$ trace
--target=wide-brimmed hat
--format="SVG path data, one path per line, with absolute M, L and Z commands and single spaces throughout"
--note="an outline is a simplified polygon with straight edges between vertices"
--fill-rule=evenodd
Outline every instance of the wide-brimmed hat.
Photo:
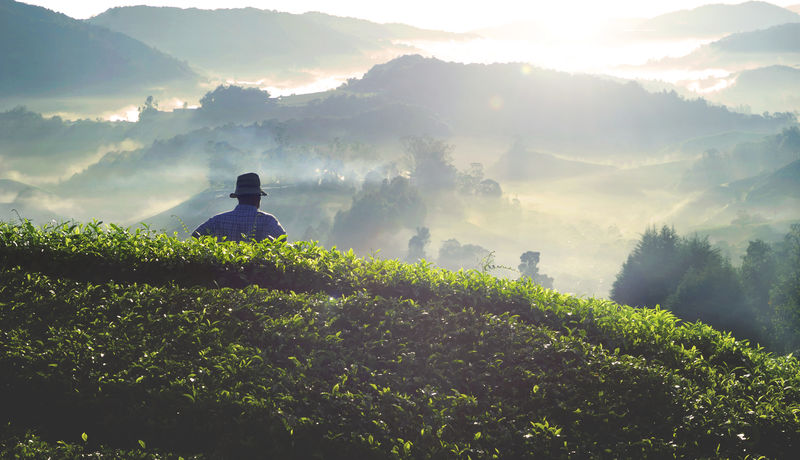
M 253 195 L 268 196 L 267 193 L 262 190 L 260 186 L 260 179 L 257 173 L 248 173 L 237 176 L 235 192 L 230 194 L 230 198 L 236 198 L 240 196 Z

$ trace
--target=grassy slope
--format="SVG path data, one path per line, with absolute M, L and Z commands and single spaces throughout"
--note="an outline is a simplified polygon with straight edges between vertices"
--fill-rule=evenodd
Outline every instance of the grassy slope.
M 0 455 L 73 456 L 83 451 L 128 457 L 162 455 L 281 458 L 398 457 L 420 458 L 621 457 L 789 457 L 791 446 L 800 444 L 800 366 L 795 358 L 774 357 L 701 324 L 680 324 L 667 311 L 635 309 L 600 300 L 572 298 L 528 283 L 501 280 L 476 272 L 453 272 L 383 260 L 366 260 L 306 243 L 234 244 L 207 240 L 184 242 L 162 235 L 89 225 L 38 229 L 28 225 L 0 224 L 0 406 L 4 406 Z

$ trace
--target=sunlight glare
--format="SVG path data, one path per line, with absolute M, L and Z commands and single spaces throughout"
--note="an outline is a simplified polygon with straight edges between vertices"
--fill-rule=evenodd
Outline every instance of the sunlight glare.
M 137 122 L 139 119 L 139 110 L 138 106 L 135 106 L 127 106 L 121 109 L 103 117 L 105 120 L 113 122 L 125 121 L 126 122 Z

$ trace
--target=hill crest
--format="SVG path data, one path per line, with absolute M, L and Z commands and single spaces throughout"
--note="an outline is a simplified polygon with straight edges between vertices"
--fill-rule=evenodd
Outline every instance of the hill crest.
M 749 452 L 774 458 L 785 456 L 800 432 L 795 412 L 800 406 L 800 364 L 792 357 L 775 357 L 701 324 L 682 324 L 665 310 L 635 309 L 595 299 L 576 299 L 521 281 L 500 280 L 475 271 L 452 272 L 380 259 L 364 259 L 304 242 L 222 243 L 209 239 L 182 241 L 140 229 L 133 233 L 115 226 L 65 224 L 45 229 L 0 223 L 0 273 L 13 289 L 0 289 L 0 319 L 5 355 L 0 361 L 0 384 L 9 390 L 0 394 L 8 427 L 0 439 L 0 454 L 31 452 L 36 454 L 99 452 L 112 456 L 197 455 L 349 458 L 355 451 L 365 458 L 449 456 L 456 451 L 519 458 L 537 456 L 566 459 L 573 451 L 597 458 L 610 451 L 626 457 L 715 457 Z
M 3 0 L 0 4 L 0 54 L 4 62 L 0 70 L 0 96 L 63 94 L 74 91 L 90 94 L 142 88 L 171 81 L 189 81 L 197 77 L 188 66 L 128 36 L 76 20 L 44 8 L 8 0 Z

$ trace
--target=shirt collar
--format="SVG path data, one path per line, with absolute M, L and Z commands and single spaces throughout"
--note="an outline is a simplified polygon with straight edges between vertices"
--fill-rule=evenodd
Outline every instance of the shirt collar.
M 253 205 L 241 204 L 237 204 L 237 205 L 234 209 L 234 211 L 246 212 L 250 212 L 250 213 L 254 212 L 258 210 L 258 207 Z

